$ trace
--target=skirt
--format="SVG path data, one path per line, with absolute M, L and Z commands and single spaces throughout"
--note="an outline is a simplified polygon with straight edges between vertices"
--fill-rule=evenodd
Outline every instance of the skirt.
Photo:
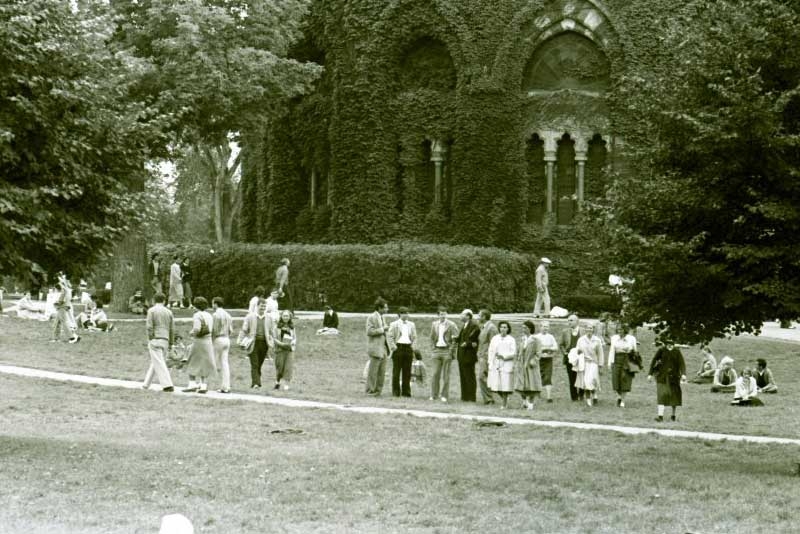
M 514 374 L 515 380 L 515 391 L 526 393 L 538 392 L 542 390 L 542 385 L 540 369 L 538 362 L 534 359 L 526 360 L 522 357 L 518 357 L 515 364 L 515 370 Z
M 182 283 L 179 281 L 176 282 L 171 280 L 169 288 L 169 296 L 168 298 L 169 302 L 175 302 L 183 300 L 183 290 Z
M 682 406 L 682 391 L 679 383 L 675 384 L 657 382 L 657 404 L 667 406 Z
M 612 367 L 612 387 L 615 392 L 620 393 L 626 393 L 631 391 L 632 381 L 634 375 L 628 371 L 628 354 L 623 353 L 617 355 Z
M 551 357 L 549 358 L 540 358 L 539 362 L 540 372 L 541 381 L 543 386 L 548 386 L 552 385 L 553 358 Z
M 490 390 L 498 392 L 514 392 L 514 372 L 513 361 L 501 363 L 499 369 L 497 362 L 488 370 L 487 385 Z
M 208 377 L 216 374 L 216 369 L 212 339 L 210 335 L 200 338 L 195 338 L 190 351 L 189 358 L 186 368 L 187 373 L 192 376 Z
M 585 367 L 583 372 L 578 372 L 576 378 L 575 387 L 579 389 L 589 390 L 590 391 L 599 390 L 599 368 L 597 363 L 593 361 L 587 360 L 585 363 Z

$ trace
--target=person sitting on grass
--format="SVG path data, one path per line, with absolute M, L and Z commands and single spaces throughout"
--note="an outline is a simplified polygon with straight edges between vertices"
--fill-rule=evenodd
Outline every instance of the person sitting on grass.
M 756 379 L 752 376 L 752 372 L 750 368 L 743 368 L 741 376 L 737 378 L 735 385 L 735 391 L 734 398 L 730 405 L 741 406 L 763 406 L 763 402 L 757 397 L 758 391 L 756 383 Z
M 708 345 L 701 345 L 701 352 L 703 356 L 703 360 L 700 368 L 691 381 L 693 383 L 697 383 L 699 384 L 712 382 L 717 369 L 717 362 L 712 350 Z
M 714 374 L 711 391 L 716 393 L 720 392 L 729 393 L 735 392 L 736 388 L 737 373 L 733 367 L 734 361 L 730 356 L 724 356 L 720 362 L 719 368 Z
M 757 358 L 757 368 L 754 376 L 758 389 L 760 393 L 777 393 L 778 389 L 773 377 L 771 370 L 767 366 L 766 360 L 762 358 Z
M 327 305 L 323 318 L 323 324 L 321 329 L 317 330 L 316 335 L 337 335 L 340 333 L 338 329 L 339 319 L 337 314 L 330 305 Z
M 96 296 L 92 296 L 92 300 L 87 303 L 85 309 L 78 317 L 79 326 L 90 331 L 99 331 L 110 332 L 114 330 L 114 325 L 109 323 L 107 316 L 102 307 L 97 305 Z
M 128 305 L 128 312 L 136 314 L 144 314 L 146 310 L 141 288 L 137 288 L 133 295 L 129 298 Z

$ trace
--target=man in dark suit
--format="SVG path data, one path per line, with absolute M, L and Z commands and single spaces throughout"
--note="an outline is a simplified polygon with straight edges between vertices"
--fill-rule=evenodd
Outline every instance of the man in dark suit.
M 576 374 L 568 360 L 568 354 L 571 349 L 576 347 L 577 341 L 580 337 L 579 325 L 579 321 L 577 316 L 573 314 L 568 317 L 568 326 L 560 334 L 558 341 L 559 349 L 562 355 L 562 360 L 567 373 L 571 400 L 575 401 L 582 400 L 582 394 L 581 396 L 575 386 L 576 378 Z
M 461 400 L 468 402 L 476 402 L 476 380 L 475 365 L 477 361 L 477 356 L 478 340 L 480 332 L 480 328 L 477 323 L 473 318 L 473 312 L 469 309 L 465 309 L 460 316 L 463 322 L 463 326 L 459 334 L 458 343 L 458 360 L 461 391 Z
M 491 321 L 491 312 L 487 309 L 482 309 L 479 313 L 479 321 L 480 329 L 478 341 L 478 352 L 477 350 L 478 363 L 477 380 L 480 387 L 481 394 L 484 404 L 493 404 L 494 400 L 492 392 L 489 388 L 487 383 L 488 373 L 488 358 L 489 346 L 492 338 L 498 334 L 498 329 Z

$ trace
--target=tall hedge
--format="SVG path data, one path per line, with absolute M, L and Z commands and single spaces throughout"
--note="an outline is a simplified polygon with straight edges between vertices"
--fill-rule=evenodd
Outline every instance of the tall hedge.
M 464 308 L 487 306 L 496 311 L 532 311 L 534 297 L 536 260 L 532 256 L 500 249 L 463 246 L 426 245 L 409 242 L 397 242 L 380 245 L 368 245 L 235 244 L 213 249 L 206 245 L 157 244 L 151 248 L 167 265 L 176 254 L 189 257 L 193 270 L 193 293 L 207 297 L 222 296 L 229 307 L 246 307 L 256 285 L 264 285 L 267 289 L 274 285 L 274 272 L 283 257 L 291 258 L 290 279 L 296 309 L 320 309 L 323 303 L 320 297 L 323 293 L 330 304 L 343 311 L 369 311 L 378 295 L 386 298 L 393 307 L 404 305 L 418 311 L 433 311 L 441 304 L 456 312 Z

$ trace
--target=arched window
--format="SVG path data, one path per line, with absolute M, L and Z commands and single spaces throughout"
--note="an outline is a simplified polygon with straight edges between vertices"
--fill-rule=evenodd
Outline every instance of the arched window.
M 523 78 L 523 90 L 530 92 L 555 91 L 566 89 L 602 94 L 609 88 L 610 78 L 610 64 L 604 53 L 588 38 L 574 32 L 565 32 L 549 39 L 536 49 L 526 66 Z
M 570 224 L 577 209 L 576 167 L 575 158 L 575 143 L 569 134 L 564 134 L 558 143 L 554 182 L 554 195 L 556 215 L 556 223 L 561 224 Z

